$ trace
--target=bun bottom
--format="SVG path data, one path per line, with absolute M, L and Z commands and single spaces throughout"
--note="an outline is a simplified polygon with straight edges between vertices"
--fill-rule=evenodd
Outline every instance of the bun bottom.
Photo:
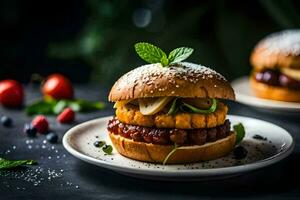
M 287 88 L 281 87 L 272 86 L 264 83 L 261 83 L 255 80 L 256 79 L 252 76 L 250 79 L 250 85 L 253 91 L 257 97 L 268 99 L 276 100 L 280 101 L 295 102 L 300 102 L 300 91 L 298 90 L 292 90 Z
M 225 138 L 199 146 L 198 145 L 188 146 L 182 146 L 177 149 L 168 159 L 167 164 L 171 164 L 188 163 L 211 160 L 222 157 L 226 155 L 232 151 L 235 145 L 236 140 L 236 136 L 235 132 L 231 132 L 231 134 Z M 109 132 L 109 135 L 113 145 L 120 154 L 126 157 L 136 160 L 149 162 L 162 163 L 169 153 L 174 149 L 174 145 L 161 145 L 149 143 L 139 142 L 134 141 L 113 133 Z

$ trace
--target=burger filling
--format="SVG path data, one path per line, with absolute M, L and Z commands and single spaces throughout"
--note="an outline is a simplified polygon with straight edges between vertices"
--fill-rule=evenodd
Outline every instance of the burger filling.
M 189 129 L 168 129 L 151 127 L 147 127 L 125 124 L 119 121 L 119 120 L 115 118 L 110 120 L 108 124 L 108 131 L 114 134 L 119 135 L 126 138 L 133 139 L 134 141 L 166 145 L 175 143 L 181 145 L 202 145 L 208 142 L 213 142 L 219 139 L 227 137 L 230 133 L 230 123 L 228 119 L 223 124 L 216 127 L 211 128 Z
M 300 70 L 291 69 L 285 68 L 280 69 L 282 70 L 276 69 L 265 69 L 259 72 L 255 72 L 254 75 L 255 80 L 259 82 L 267 84 L 272 86 L 283 87 L 290 89 L 296 90 L 300 90 Z
M 212 142 L 227 137 L 230 133 L 230 121 L 225 119 L 228 109 L 225 104 L 214 99 L 185 98 L 167 97 L 163 97 L 161 98 L 147 98 L 129 101 L 119 101 L 115 104 L 116 112 L 116 117 L 108 122 L 108 131 L 114 134 L 137 141 L 142 142 L 165 145 L 173 144 L 186 145 L 202 145 L 208 142 Z

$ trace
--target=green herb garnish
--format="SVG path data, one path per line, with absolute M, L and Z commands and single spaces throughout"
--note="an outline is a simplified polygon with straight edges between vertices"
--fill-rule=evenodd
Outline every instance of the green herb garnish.
M 175 142 L 173 150 L 169 152 L 169 153 L 165 158 L 163 162 L 163 165 L 165 165 L 170 157 L 170 156 L 174 154 L 178 147 L 178 146 Z
M 106 142 L 102 140 L 100 141 L 95 141 L 94 144 L 95 147 L 99 148 L 103 147 L 106 143 Z
M 236 144 L 238 144 L 242 141 L 245 136 L 245 129 L 242 123 L 239 123 L 235 125 L 234 124 L 233 128 L 236 133 Z
M 102 149 L 106 154 L 111 155 L 113 150 L 113 147 L 110 145 L 104 145 L 102 148 Z
M 182 102 L 183 104 L 181 108 L 183 108 L 184 110 L 185 107 L 189 109 L 191 112 L 196 113 L 203 114 L 207 114 L 215 112 L 215 111 L 217 108 L 218 101 L 214 98 L 212 100 L 212 104 L 210 108 L 208 109 L 200 109 L 193 106 L 184 102 Z
M 167 114 L 169 115 L 173 115 L 174 114 L 178 111 L 178 107 L 176 106 L 177 98 L 175 98 L 172 103 L 170 108 Z
M 28 115 L 43 114 L 47 115 L 51 115 L 55 114 L 56 115 L 62 112 L 66 107 L 70 107 L 76 112 L 86 112 L 96 110 L 100 110 L 104 108 L 104 104 L 103 102 L 82 100 L 83 99 L 71 100 L 60 100 L 48 99 L 44 99 L 35 102 L 26 108 L 26 112 Z
M 105 141 L 99 141 L 99 145 L 98 143 L 99 147 L 103 147 L 106 143 Z
M 137 53 L 142 59 L 149 63 L 161 63 L 163 67 L 167 66 L 170 64 L 176 63 L 184 60 L 190 56 L 193 52 L 193 48 L 183 47 L 177 48 L 170 52 L 170 53 L 167 57 L 167 54 L 162 50 L 158 47 L 149 43 L 141 42 L 140 43 L 136 43 L 134 46 Z
M 18 167 L 24 165 L 33 165 L 37 164 L 37 162 L 33 160 L 9 160 L 2 158 L 0 158 L 0 170 L 6 169 L 10 169 Z
M 177 48 L 171 51 L 168 57 L 169 62 L 170 64 L 175 63 L 182 61 L 186 59 L 193 53 L 193 49 L 192 48 L 184 47 L 179 47 L 181 48 Z
M 218 103 L 217 99 L 211 99 L 212 103 L 212 105 L 207 109 L 200 109 L 184 102 L 180 101 L 180 103 L 177 99 L 179 98 L 175 98 L 172 103 L 170 108 L 167 114 L 169 115 L 176 114 L 179 109 L 183 112 L 187 112 L 203 114 L 207 114 L 215 112 L 217 108 Z

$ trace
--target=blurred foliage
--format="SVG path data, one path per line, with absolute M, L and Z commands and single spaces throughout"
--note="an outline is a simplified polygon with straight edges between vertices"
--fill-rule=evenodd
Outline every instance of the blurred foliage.
M 119 1 L 115 0 L 57 1 L 44 1 L 40 3 L 29 4 L 19 0 L 9 0 L 5 5 L 0 2 L 0 21 L 7 21 L 6 27 L 21 27 L 12 30 L 8 29 L 7 34 L 0 38 L 2 42 L 1 54 L 5 61 L 0 70 L 0 77 L 3 68 L 11 73 L 26 74 L 41 71 L 45 74 L 55 71 L 66 72 L 72 80 L 76 80 L 91 74 L 91 80 L 99 80 L 107 85 L 111 85 L 122 74 L 144 63 L 135 53 L 133 46 L 136 42 L 145 41 L 158 45 L 167 52 L 177 47 L 188 46 L 196 49 L 188 61 L 199 63 L 211 67 L 223 74 L 229 79 L 248 74 L 250 70 L 249 56 L 255 44 L 263 37 L 273 32 L 284 29 L 300 27 L 300 2 L 295 0 L 262 0 L 252 1 L 222 0 L 206 0 L 202 1 L 192 0 L 183 1 L 175 0 L 127 0 Z M 26 71 L 32 66 L 44 66 L 33 68 L 30 73 Z M 30 8 L 33 4 L 36 8 Z M 17 71 L 15 66 L 20 67 Z
M 174 9 L 176 2 L 172 1 L 158 1 L 153 0 L 137 2 L 131 1 L 89 0 L 87 6 L 89 16 L 83 29 L 76 39 L 63 43 L 49 45 L 49 55 L 64 59 L 73 59 L 79 57 L 94 68 L 93 79 L 99 79 L 106 83 L 111 84 L 122 74 L 142 63 L 140 59 L 134 53 L 133 44 L 139 41 L 150 41 L 168 50 L 181 46 L 190 46 L 196 50 L 189 60 L 209 66 L 221 72 L 231 79 L 248 73 L 250 69 L 248 61 L 249 55 L 255 43 L 271 30 L 299 27 L 299 12 L 291 1 L 262 0 L 258 3 L 229 1 L 236 4 L 231 4 L 220 1 L 187 2 L 179 8 Z M 152 15 L 151 22 L 145 27 L 135 27 L 133 17 L 136 10 L 141 8 L 150 11 Z M 259 19 L 270 15 L 275 24 L 266 24 L 266 19 Z M 264 11 L 260 14 L 256 9 Z M 254 9 L 247 9 L 247 5 Z

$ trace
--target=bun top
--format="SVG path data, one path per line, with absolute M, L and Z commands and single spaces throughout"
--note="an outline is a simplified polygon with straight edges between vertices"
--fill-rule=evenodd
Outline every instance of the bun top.
M 184 62 L 173 64 L 167 67 L 163 67 L 160 63 L 144 65 L 132 70 L 124 75 L 115 83 L 110 92 L 109 97 L 109 101 L 114 101 L 126 100 L 149 97 L 157 97 L 174 96 L 188 98 L 218 98 L 235 100 L 235 95 L 233 90 L 228 81 L 221 75 L 212 69 L 200 65 Z
M 272 34 L 266 37 L 257 44 L 252 53 L 250 60 L 251 63 L 256 70 L 259 70 L 263 68 L 278 68 L 276 67 L 300 69 L 300 29 L 294 29 L 292 30 L 287 30 L 275 33 Z

